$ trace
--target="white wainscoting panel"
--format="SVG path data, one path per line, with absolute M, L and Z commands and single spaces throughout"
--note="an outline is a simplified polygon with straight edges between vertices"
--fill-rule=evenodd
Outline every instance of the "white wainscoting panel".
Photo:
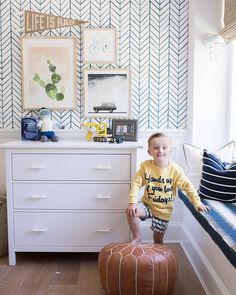
M 219 248 L 210 237 L 207 233 L 195 219 L 186 207 L 183 208 L 184 215 L 181 244 L 197 275 L 208 295 L 231 295 L 235 294 L 235 288 L 236 270 L 226 258 Z

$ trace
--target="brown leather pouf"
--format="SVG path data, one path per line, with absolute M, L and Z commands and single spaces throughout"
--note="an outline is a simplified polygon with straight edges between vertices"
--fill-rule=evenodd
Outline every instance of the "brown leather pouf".
M 163 245 L 151 244 L 146 244 L 135 246 L 133 246 L 127 243 L 113 243 L 104 247 L 99 254 L 99 273 L 103 289 L 110 295 L 166 295 L 170 294 L 174 288 L 177 276 L 177 263 L 176 258 L 172 251 Z

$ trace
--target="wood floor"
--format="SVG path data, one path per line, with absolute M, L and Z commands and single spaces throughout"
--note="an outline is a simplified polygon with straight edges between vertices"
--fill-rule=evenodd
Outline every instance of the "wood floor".
M 17 253 L 17 266 L 8 266 L 8 256 L 0 257 L 0 295 L 103 295 L 105 294 L 101 288 L 97 268 L 97 253 Z M 206 295 L 184 252 L 179 244 L 168 244 L 167 246 L 176 253 L 178 262 L 178 277 L 176 286 L 172 295 Z

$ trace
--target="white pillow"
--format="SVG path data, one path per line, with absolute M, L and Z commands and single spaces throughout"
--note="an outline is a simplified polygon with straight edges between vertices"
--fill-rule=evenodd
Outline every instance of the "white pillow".
M 183 146 L 184 153 L 187 167 L 187 173 L 186 173 L 188 177 L 196 189 L 197 189 L 198 191 L 201 178 L 202 171 L 203 153 L 203 149 L 197 147 L 190 144 L 184 143 Z M 235 142 L 231 141 L 213 153 L 223 162 L 227 162 L 231 163 L 232 162 L 235 146 Z

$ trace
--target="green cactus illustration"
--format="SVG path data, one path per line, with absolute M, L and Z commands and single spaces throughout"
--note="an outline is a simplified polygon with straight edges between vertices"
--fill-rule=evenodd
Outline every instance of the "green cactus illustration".
M 47 95 L 49 97 L 52 99 L 57 99 L 55 100 L 60 101 L 64 99 L 64 87 L 62 86 L 60 87 L 60 91 L 58 91 L 58 87 L 55 85 L 58 84 L 61 80 L 62 78 L 60 74 L 56 73 L 56 66 L 52 64 L 50 60 L 47 60 L 47 65 L 48 63 L 49 70 L 52 74 L 51 75 L 51 80 L 50 82 L 46 82 L 39 77 L 41 76 L 37 73 L 34 74 L 33 81 L 38 82 L 40 86 L 44 88 Z

